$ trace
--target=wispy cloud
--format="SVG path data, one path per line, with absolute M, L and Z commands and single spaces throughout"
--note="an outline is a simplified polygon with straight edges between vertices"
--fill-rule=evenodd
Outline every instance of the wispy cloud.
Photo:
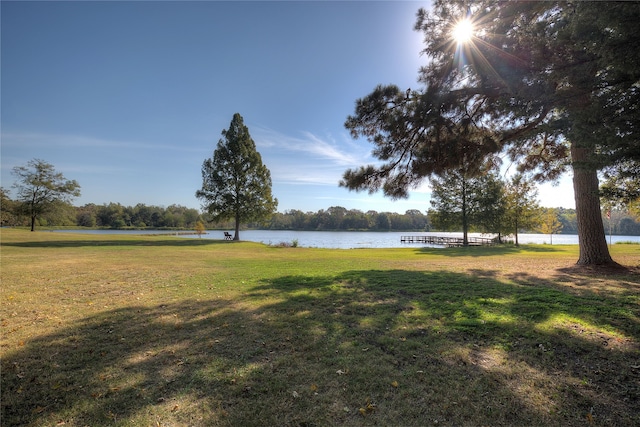
M 267 128 L 253 126 L 251 132 L 256 144 L 272 174 L 273 181 L 288 184 L 309 184 L 337 186 L 345 170 L 371 162 L 369 154 L 366 150 L 346 139 L 339 143 L 330 135 L 320 135 L 307 131 L 302 131 L 297 135 L 289 135 Z
M 108 165 L 83 164 L 73 163 L 62 163 L 55 166 L 61 170 L 64 170 L 66 174 L 79 174 L 102 175 L 107 175 L 111 176 L 118 175 L 133 175 L 140 172 L 135 169 L 136 168 Z
M 274 181 L 282 184 L 297 185 L 321 185 L 338 186 L 338 183 L 341 177 L 341 171 L 326 171 L 320 170 L 314 171 L 299 165 L 295 165 L 292 167 L 276 167 L 275 170 L 271 167 L 272 177 Z
M 251 132 L 263 157 L 271 163 L 266 166 L 270 168 L 274 182 L 278 182 L 286 184 L 309 184 L 337 186 L 345 170 L 368 164 L 375 164 L 379 162 L 370 155 L 371 146 L 367 144 L 359 144 L 345 136 L 339 144 L 331 135 L 322 136 L 306 131 L 301 131 L 299 136 L 286 135 L 268 128 L 254 127 Z M 426 179 L 415 188 L 411 188 L 409 192 L 413 194 L 429 194 L 431 190 Z
M 288 135 L 266 128 L 262 128 L 258 127 L 256 131 L 251 132 L 255 134 L 254 138 L 258 146 L 261 147 L 294 153 L 306 154 L 311 158 L 317 160 L 322 159 L 330 162 L 330 164 L 349 167 L 364 162 L 368 156 L 363 150 L 355 151 L 353 144 L 339 144 L 330 136 L 320 136 L 308 131 L 301 131 L 299 136 Z
M 43 147 L 72 148 L 102 148 L 125 149 L 129 150 L 138 149 L 144 150 L 151 149 L 155 150 L 188 151 L 202 151 L 201 147 L 191 147 L 185 144 L 168 144 L 130 140 L 119 140 L 100 138 L 90 136 L 69 134 L 54 134 L 30 132 L 3 132 L 0 136 L 3 148 L 12 148 L 16 147 L 23 148 L 27 146 L 35 149 Z

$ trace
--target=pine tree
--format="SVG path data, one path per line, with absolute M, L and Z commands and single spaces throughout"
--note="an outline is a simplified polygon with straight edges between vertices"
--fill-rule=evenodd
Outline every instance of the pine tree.
M 463 245 L 468 246 L 468 234 L 472 225 L 477 219 L 482 208 L 481 201 L 484 190 L 484 184 L 481 179 L 468 175 L 465 171 L 458 170 L 445 173 L 430 180 L 431 188 L 431 204 L 433 208 L 428 213 L 432 225 L 436 228 L 444 230 L 463 230 Z
M 244 125 L 242 115 L 235 113 L 229 128 L 222 131 L 222 137 L 219 141 L 212 157 L 205 160 L 202 167 L 203 184 L 201 189 L 196 192 L 196 196 L 203 201 L 203 208 L 210 214 L 213 221 L 222 221 L 230 219 L 235 220 L 235 234 L 233 240 L 239 240 L 239 234 L 240 224 L 244 222 L 261 221 L 268 219 L 277 209 L 277 200 L 272 195 L 272 184 L 270 172 L 262 162 L 261 156 L 256 149 L 255 143 L 251 137 L 248 128 Z
M 428 65 L 420 69 L 419 80 L 425 87 L 405 92 L 395 85 L 379 86 L 369 95 L 356 102 L 355 114 L 344 123 L 354 137 L 365 137 L 375 145 L 373 153 L 382 163 L 345 171 L 341 185 L 350 189 L 376 191 L 380 189 L 391 198 L 406 197 L 408 188 L 418 185 L 420 180 L 470 163 L 478 174 L 489 165 L 497 165 L 504 156 L 517 163 L 521 172 L 530 172 L 537 181 L 555 180 L 570 168 L 572 172 L 580 241 L 579 265 L 613 264 L 606 242 L 600 211 L 598 171 L 628 162 L 640 161 L 638 146 L 640 106 L 640 52 L 636 47 L 640 42 L 637 23 L 640 19 L 640 2 L 612 2 L 603 7 L 601 2 L 559 2 L 501 1 L 455 2 L 436 0 L 429 11 L 419 10 L 415 29 L 424 33 L 425 47 L 423 51 L 429 58 Z M 470 18 L 474 34 L 467 43 L 456 43 L 452 35 L 457 20 Z
M 502 236 L 508 233 L 507 221 L 506 186 L 500 177 L 495 173 L 488 173 L 477 178 L 477 179 L 482 190 L 478 197 L 479 208 L 474 220 L 474 224 L 481 231 L 485 233 L 493 233 L 497 234 L 498 243 L 502 243 Z

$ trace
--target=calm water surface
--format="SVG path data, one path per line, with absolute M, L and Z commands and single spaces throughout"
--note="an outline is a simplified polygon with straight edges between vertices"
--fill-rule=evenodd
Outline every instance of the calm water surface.
M 342 232 L 320 231 L 285 231 L 263 230 L 240 230 L 240 240 L 257 242 L 274 245 L 296 241 L 300 247 L 334 248 L 341 249 L 364 248 L 386 248 L 423 247 L 428 245 L 418 243 L 414 244 L 401 243 L 400 238 L 406 235 L 430 235 L 439 236 L 462 237 L 462 233 L 428 232 Z M 540 234 L 519 234 L 519 243 L 524 244 L 530 243 L 537 244 L 578 244 L 578 235 L 555 235 L 551 236 Z M 152 230 L 65 230 L 60 232 L 68 232 L 94 234 L 162 234 L 173 235 L 177 233 Z M 607 242 L 635 242 L 640 243 L 640 236 L 607 236 Z M 223 230 L 217 230 L 204 233 L 201 238 L 216 239 L 224 239 Z M 480 237 L 493 237 L 490 235 L 485 235 L 477 233 L 470 233 L 469 236 Z M 183 238 L 199 238 L 194 234 L 192 235 L 178 235 Z

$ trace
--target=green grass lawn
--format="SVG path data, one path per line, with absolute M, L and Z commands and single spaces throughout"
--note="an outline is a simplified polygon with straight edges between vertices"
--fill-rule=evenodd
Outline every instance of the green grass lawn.
M 270 247 L 260 244 L 158 236 L 84 235 L 4 229 L 1 235 L 1 425 L 6 426 L 213 426 L 397 426 L 638 426 L 640 417 L 640 245 L 613 245 L 612 254 L 626 269 L 604 271 L 576 269 L 577 246 L 532 245 L 483 248 L 338 250 Z

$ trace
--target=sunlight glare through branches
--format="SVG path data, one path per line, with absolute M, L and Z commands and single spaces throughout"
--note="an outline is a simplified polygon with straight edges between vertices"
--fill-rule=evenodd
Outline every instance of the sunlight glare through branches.
M 456 23 L 453 27 L 452 34 L 453 39 L 459 44 L 463 44 L 470 41 L 473 36 L 474 30 L 473 24 L 470 19 L 464 18 Z

